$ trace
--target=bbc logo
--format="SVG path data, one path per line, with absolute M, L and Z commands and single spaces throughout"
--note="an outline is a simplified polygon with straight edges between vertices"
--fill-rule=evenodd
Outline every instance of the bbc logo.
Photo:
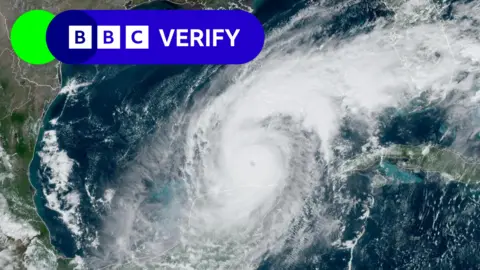
M 149 27 L 144 25 L 138 26 L 131 25 L 129 26 L 125 26 L 125 49 L 149 49 Z M 92 49 L 93 35 L 92 26 L 84 25 L 71 25 L 69 28 L 69 49 Z M 121 30 L 120 26 L 111 25 L 107 26 L 97 26 L 97 49 L 121 49 Z

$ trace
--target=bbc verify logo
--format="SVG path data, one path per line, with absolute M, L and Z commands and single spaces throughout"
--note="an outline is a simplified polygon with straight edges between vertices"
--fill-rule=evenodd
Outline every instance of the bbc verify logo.
M 158 29 L 160 39 L 159 42 L 165 47 L 175 46 L 178 47 L 216 47 L 223 43 L 229 44 L 226 46 L 235 47 L 237 37 L 238 37 L 241 29 L 171 29 L 167 30 L 163 29 Z M 121 26 L 97 26 L 97 49 L 121 49 Z M 149 26 L 125 26 L 125 49 L 149 49 Z M 71 25 L 69 28 L 69 49 L 92 49 L 92 26 L 87 26 Z
M 69 28 L 69 44 L 68 42 L 69 49 L 92 49 L 93 45 L 93 31 L 92 26 L 82 25 L 70 25 Z M 149 49 L 149 26 L 140 25 L 138 26 L 125 26 L 125 49 Z M 97 49 L 121 49 L 121 26 L 97 26 Z
M 261 51 L 265 37 L 263 26 L 254 15 L 244 11 L 224 10 L 72 10 L 62 12 L 53 18 L 48 27 L 46 36 L 48 48 L 52 55 L 58 60 L 67 64 L 243 64 L 255 58 Z

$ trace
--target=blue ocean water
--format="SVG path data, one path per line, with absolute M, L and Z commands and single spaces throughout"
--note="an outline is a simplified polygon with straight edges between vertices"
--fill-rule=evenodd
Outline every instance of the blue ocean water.
M 202 95 L 201 87 L 210 83 L 208 78 L 198 82 L 190 80 L 203 72 L 214 73 L 218 69 L 199 66 L 77 66 L 61 65 L 61 81 L 64 88 L 75 79 L 77 85 L 85 82 L 85 86 L 77 87 L 74 95 L 61 94 L 53 101 L 45 115 L 38 139 L 35 155 L 30 167 L 30 180 L 37 191 L 35 200 L 38 211 L 51 233 L 52 242 L 61 253 L 68 257 L 89 256 L 88 248 L 107 211 L 89 198 L 102 198 L 107 189 L 121 184 L 118 177 L 129 162 L 135 158 L 139 144 L 143 144 L 155 130 L 158 119 L 168 118 L 181 103 L 186 102 L 193 106 L 193 99 L 188 99 L 189 91 L 193 90 L 194 95 Z M 365 230 L 352 255 L 349 249 L 314 244 L 302 252 L 302 257 L 291 269 L 346 269 L 351 259 L 356 269 L 475 269 L 480 263 L 478 254 L 480 239 L 480 228 L 475 225 L 479 221 L 480 211 L 465 185 L 454 183 L 447 185 L 441 184 L 438 175 L 418 174 L 401 170 L 392 164 L 356 173 L 349 177 L 345 193 L 361 202 L 371 200 L 370 185 L 372 175 L 379 171 L 388 177 L 397 179 L 399 183 L 384 186 L 373 192 L 374 203 Z M 39 153 L 44 147 L 45 131 L 55 130 L 59 149 L 65 151 L 74 164 L 68 178 L 70 189 L 80 193 L 81 204 L 77 207 L 84 233 L 79 237 L 59 218 L 59 214 L 44 206 L 48 203 L 42 190 L 50 186 L 51 172 L 41 166 Z M 455 136 L 445 138 L 445 133 L 448 128 L 444 111 L 440 107 L 431 106 L 422 110 L 386 111 L 380 120 L 383 124 L 380 132 L 381 144 L 419 144 L 429 142 L 449 146 Z M 379 1 L 360 1 L 351 5 L 325 25 L 322 31 L 304 42 L 320 42 L 333 36 L 346 38 L 372 29 L 368 23 L 381 18 L 388 20 L 393 14 Z M 308 5 L 310 1 L 272 1 L 257 2 L 256 16 L 263 22 L 267 33 L 276 26 L 296 14 Z M 172 198 L 172 182 L 166 179 L 159 185 L 149 186 L 150 192 L 148 200 L 167 204 Z M 344 239 L 352 239 L 361 229 L 363 221 L 359 219 L 363 212 L 358 208 L 346 213 Z M 266 256 L 258 269 L 283 269 L 283 261 L 292 251 L 287 249 L 275 256 Z M 346 124 L 342 131 L 343 139 L 362 144 L 368 139 Z M 172 4 L 153 2 L 141 8 L 181 8 Z M 360 149 L 352 148 L 352 155 L 359 153 Z M 359 28 L 354 32 L 350 31 L 355 27 Z

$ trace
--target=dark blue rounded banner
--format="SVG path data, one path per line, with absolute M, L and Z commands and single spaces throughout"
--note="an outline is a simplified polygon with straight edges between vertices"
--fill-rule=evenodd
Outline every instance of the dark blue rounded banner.
M 51 52 L 59 61 L 69 64 L 242 64 L 253 60 L 260 52 L 263 46 L 265 37 L 263 27 L 254 15 L 243 11 L 213 10 L 69 10 L 61 13 L 54 18 L 47 29 L 47 43 Z

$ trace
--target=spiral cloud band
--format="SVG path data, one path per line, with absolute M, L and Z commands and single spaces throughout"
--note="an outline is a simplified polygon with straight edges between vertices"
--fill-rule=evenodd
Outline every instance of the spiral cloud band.
M 353 249 L 356 240 L 342 241 L 341 234 L 345 227 L 341 219 L 355 203 L 341 192 L 345 176 L 339 168 L 351 146 L 340 139 L 343 121 L 355 122 L 368 139 L 365 149 L 376 148 L 377 116 L 388 107 L 400 108 L 426 92 L 431 100 L 440 99 L 453 90 L 470 91 L 473 82 L 459 82 L 452 79 L 460 72 L 478 73 L 480 52 L 475 35 L 466 31 L 473 20 L 466 19 L 462 22 L 440 20 L 440 11 L 428 1 L 397 1 L 381 3 L 385 9 L 395 14 L 390 18 L 382 18 L 332 34 L 330 30 L 338 16 L 344 14 L 344 5 L 313 4 L 298 11 L 291 18 L 269 30 L 263 51 L 253 62 L 242 66 L 206 67 L 193 80 L 187 72 L 166 80 L 158 89 L 167 93 L 181 88 L 190 91 L 181 102 L 176 102 L 174 113 L 158 120 L 155 132 L 138 151 L 137 156 L 119 176 L 123 187 L 117 191 L 110 212 L 103 225 L 103 230 L 116 236 L 111 240 L 105 240 L 102 256 L 89 262 L 99 268 L 133 269 L 145 267 L 155 269 L 255 269 L 264 258 L 287 249 L 291 251 L 285 265 L 301 257 L 301 251 L 314 243 Z M 479 11 L 478 6 L 471 4 L 457 7 L 456 11 L 471 19 Z M 164 195 L 161 200 L 150 200 L 152 187 Z

